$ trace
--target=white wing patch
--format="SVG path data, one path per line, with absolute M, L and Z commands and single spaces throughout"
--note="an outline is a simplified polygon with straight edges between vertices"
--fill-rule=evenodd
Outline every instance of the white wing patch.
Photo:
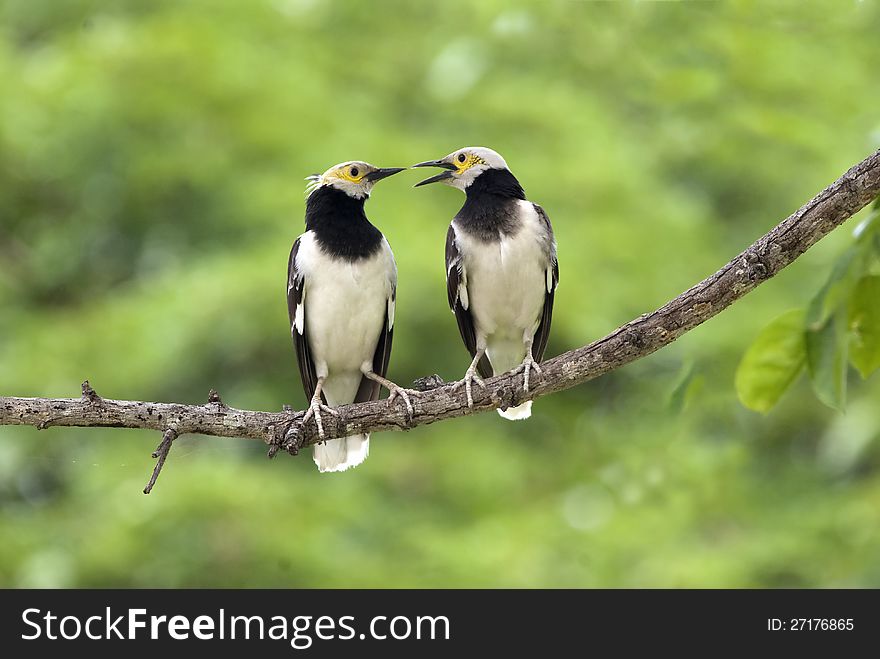
M 307 291 L 303 290 L 301 301 L 297 304 L 295 312 L 294 326 L 298 334 L 303 335 L 304 329 L 304 311 L 306 292 Z
M 301 287 L 301 298 L 295 309 L 293 329 L 301 336 L 304 334 L 304 319 L 306 295 L 305 278 L 305 271 L 309 265 L 306 262 L 309 249 L 312 245 L 313 237 L 312 232 L 307 232 L 299 237 L 300 244 L 300 248 L 294 264 L 294 270 L 296 274 L 295 280 L 288 285 L 288 296 L 294 287 Z
M 383 247 L 388 256 L 388 266 L 387 280 L 389 288 L 387 302 L 387 319 L 389 332 L 393 329 L 395 317 L 396 303 L 397 267 L 390 245 L 383 235 Z
M 469 307 L 469 299 L 467 287 L 467 274 L 465 269 L 463 263 L 459 263 L 460 279 L 458 290 L 458 297 L 463 309 L 468 311 Z
M 551 294 L 554 290 L 553 277 L 553 268 L 547 268 L 545 272 L 546 272 L 546 284 L 547 292 Z

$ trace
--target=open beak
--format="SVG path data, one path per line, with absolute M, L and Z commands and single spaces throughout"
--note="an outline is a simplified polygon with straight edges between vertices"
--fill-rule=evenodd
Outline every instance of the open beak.
M 375 182 L 388 177 L 402 171 L 407 168 L 380 168 L 365 175 L 364 179 L 370 182 Z
M 453 178 L 453 172 L 457 171 L 458 168 L 454 165 L 440 160 L 436 160 L 432 161 L 427 161 L 416 164 L 412 166 L 413 168 L 418 167 L 438 167 L 447 170 L 430 177 L 414 185 L 414 187 L 418 187 L 432 183 L 448 180 Z

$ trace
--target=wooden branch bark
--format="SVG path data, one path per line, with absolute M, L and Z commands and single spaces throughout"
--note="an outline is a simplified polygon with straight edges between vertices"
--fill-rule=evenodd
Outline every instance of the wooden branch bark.
M 536 379 L 528 396 L 521 389 L 522 377 L 505 374 L 486 380 L 486 389 L 474 388 L 474 408 L 468 408 L 463 388 L 455 391 L 436 376 L 421 381 L 426 391 L 412 399 L 415 414 L 409 419 L 401 400 L 390 404 L 385 400 L 341 406 L 339 417 L 323 416 L 327 440 L 355 433 L 407 429 L 537 398 L 586 382 L 652 353 L 712 317 L 793 262 L 810 247 L 880 194 L 880 150 L 858 164 L 713 274 L 653 312 L 642 315 L 595 342 L 552 358 L 541 365 L 543 376 Z M 58 399 L 0 397 L 0 425 L 33 425 L 40 429 L 55 426 L 121 427 L 154 429 L 166 434 L 156 454 L 163 463 L 174 437 L 188 433 L 263 440 L 270 444 L 270 457 L 282 448 L 295 455 L 299 448 L 319 441 L 314 423 L 301 424 L 302 412 L 265 412 L 240 410 L 226 406 L 213 391 L 206 405 L 110 400 L 99 397 L 85 382 L 80 399 Z

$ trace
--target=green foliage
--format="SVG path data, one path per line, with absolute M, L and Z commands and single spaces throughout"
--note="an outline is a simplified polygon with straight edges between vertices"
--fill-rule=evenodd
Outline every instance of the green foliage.
M 835 264 L 829 277 L 825 284 L 811 302 L 806 315 L 807 328 L 812 331 L 821 331 L 829 322 L 834 315 L 847 306 L 855 288 L 859 283 L 866 270 L 872 256 L 872 242 L 864 239 L 866 233 L 871 234 L 870 228 L 874 225 L 873 216 L 869 218 L 869 224 L 859 240 L 845 251 Z
M 847 333 L 845 309 L 837 311 L 817 329 L 810 327 L 805 330 L 805 339 L 808 370 L 815 395 L 826 405 L 842 411 L 845 406 L 848 362 L 848 350 L 849 338 Z
M 765 328 L 745 354 L 737 371 L 736 386 L 741 402 L 749 408 L 763 412 L 769 411 L 795 380 L 805 359 L 813 391 L 819 400 L 833 409 L 843 411 L 846 404 L 848 367 L 851 363 L 866 379 L 880 364 L 878 337 L 878 315 L 880 311 L 880 297 L 876 281 L 878 277 L 870 274 L 872 267 L 880 261 L 880 199 L 877 199 L 867 216 L 857 227 L 855 240 L 836 261 L 826 282 L 812 299 L 806 312 L 794 311 L 775 320 Z
M 779 316 L 766 326 L 747 350 L 737 369 L 735 381 L 736 389 L 741 402 L 751 409 L 762 412 L 767 412 L 772 409 L 802 370 L 806 359 L 806 350 L 803 327 L 804 323 L 804 311 L 795 309 Z
M 867 276 L 860 280 L 850 300 L 849 313 L 849 326 L 853 335 L 850 344 L 850 357 L 853 365 L 865 379 L 880 367 L 880 276 Z
M 666 301 L 710 273 L 879 145 L 878 3 L 819 3 L 772 7 L 752 3 L 388 2 L 289 0 L 0 0 L 0 394 L 76 396 L 85 377 L 108 398 L 201 402 L 213 386 L 230 406 L 271 410 L 304 405 L 289 334 L 283 284 L 289 247 L 302 228 L 305 176 L 351 158 L 400 167 L 474 144 L 496 147 L 555 225 L 562 271 L 547 356 L 584 344 Z M 850 378 L 845 416 L 818 404 L 809 386 L 794 383 L 767 415 L 751 414 L 738 404 L 731 382 L 749 338 L 784 309 L 807 306 L 854 240 L 845 226 L 742 301 L 657 354 L 588 384 L 535 402 L 533 419 L 515 425 L 490 414 L 374 437 L 368 462 L 345 475 L 318 475 L 308 455 L 268 462 L 263 444 L 201 437 L 180 437 L 152 495 L 142 495 L 158 433 L 110 429 L 0 428 L 0 586 L 606 586 L 880 586 L 879 378 Z M 411 189 L 424 173 L 413 170 L 379 183 L 366 210 L 395 250 L 400 278 L 391 377 L 402 384 L 435 371 L 447 380 L 460 377 L 469 362 L 446 304 L 442 252 L 448 222 L 463 202 L 460 192 L 439 186 Z M 848 304 L 849 360 L 865 374 L 876 365 L 876 287 L 864 279 L 880 275 L 873 261 L 847 291 L 823 297 L 824 320 Z

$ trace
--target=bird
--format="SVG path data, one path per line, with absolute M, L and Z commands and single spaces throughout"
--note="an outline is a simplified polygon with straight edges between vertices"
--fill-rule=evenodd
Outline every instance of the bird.
M 466 196 L 465 202 L 453 219 L 447 232 L 445 258 L 448 303 L 456 318 L 461 337 L 473 360 L 456 388 L 465 387 L 468 406 L 473 407 L 473 382 L 485 389 L 484 378 L 510 371 L 523 374 L 523 391 L 529 392 L 531 374 L 542 375 L 539 363 L 544 354 L 550 330 L 555 293 L 559 282 L 557 247 L 549 217 L 542 207 L 527 200 L 523 188 L 499 153 L 486 147 L 465 147 L 439 159 L 417 163 L 414 167 L 439 167 L 443 172 L 417 183 L 415 187 L 440 182 L 462 190 Z M 498 409 L 499 415 L 510 420 L 527 419 L 533 403 L 529 400 L 517 406 Z
M 332 166 L 322 174 L 308 177 L 304 232 L 293 243 L 288 262 L 287 297 L 290 327 L 302 382 L 309 405 L 302 419 L 303 424 L 314 418 L 320 442 L 314 445 L 314 460 L 320 472 L 344 471 L 363 462 L 369 454 L 369 434 L 358 434 L 324 441 L 323 413 L 338 416 L 332 406 L 379 399 L 381 386 L 388 389 L 392 400 L 398 397 L 404 401 L 408 416 L 413 416 L 410 396 L 419 392 L 402 388 L 386 378 L 392 345 L 397 285 L 397 270 L 391 247 L 381 231 L 368 220 L 363 208 L 375 183 L 406 168 L 379 168 L 362 161 L 349 161 Z

